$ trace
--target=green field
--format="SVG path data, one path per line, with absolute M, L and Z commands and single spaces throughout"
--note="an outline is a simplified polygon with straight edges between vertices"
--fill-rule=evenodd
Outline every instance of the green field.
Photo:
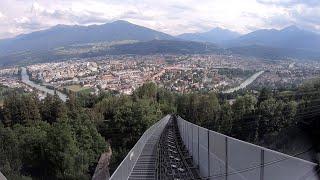
M 83 87 L 80 85 L 71 85 L 69 86 L 65 86 L 65 87 L 67 91 L 76 92 L 82 92 L 86 93 L 87 92 L 91 92 L 92 90 L 92 88 L 88 87 Z

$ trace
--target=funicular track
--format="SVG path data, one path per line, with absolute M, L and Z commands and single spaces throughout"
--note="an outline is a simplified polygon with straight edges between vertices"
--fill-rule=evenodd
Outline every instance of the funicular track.
M 177 123 L 175 116 L 171 116 L 171 118 L 168 123 L 161 135 L 158 143 L 157 152 L 157 174 L 156 179 L 161 180 L 165 179 L 166 180 L 176 180 L 181 179 L 185 180 L 194 179 L 201 179 L 200 174 L 199 176 L 198 168 L 193 165 L 192 161 L 192 157 L 191 157 L 183 144 L 179 131 Z

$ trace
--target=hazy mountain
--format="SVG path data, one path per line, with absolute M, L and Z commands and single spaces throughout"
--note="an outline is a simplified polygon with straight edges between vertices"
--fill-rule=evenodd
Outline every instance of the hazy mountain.
M 151 54 L 194 54 L 217 53 L 223 53 L 226 51 L 225 50 L 215 45 L 210 43 L 206 43 L 189 41 L 167 40 L 152 40 L 154 41 L 142 42 L 132 43 L 128 44 L 116 45 L 112 47 L 109 51 L 109 54 L 138 54 L 142 55 Z
M 189 54 L 222 53 L 226 53 L 225 49 L 221 49 L 215 45 L 208 43 L 195 42 L 189 41 L 167 40 L 151 40 L 153 41 L 141 42 L 130 43 L 124 44 L 115 44 L 101 48 L 97 49 L 97 44 L 90 44 L 83 46 L 90 51 L 78 51 L 79 46 L 69 46 L 64 48 L 58 49 L 54 49 L 46 51 L 30 51 L 21 53 L 17 53 L 4 56 L 0 57 L 0 66 L 3 66 L 15 64 L 25 64 L 43 62 L 47 62 L 59 60 L 70 60 L 70 58 L 84 58 L 101 56 L 110 55 L 124 55 L 128 54 L 139 55 L 162 54 Z M 64 53 L 61 52 L 61 49 L 64 49 Z
M 290 26 L 281 30 L 271 29 L 266 29 L 258 30 L 242 36 L 232 41 L 228 42 L 228 46 L 249 46 L 254 45 L 270 47 L 274 48 L 297 49 L 315 51 L 320 51 L 320 35 L 312 32 L 300 29 L 295 26 Z
M 49 50 L 53 48 L 74 44 L 85 43 L 90 43 L 108 41 L 106 42 L 126 40 L 148 41 L 156 39 L 160 40 L 164 40 L 175 39 L 175 38 L 167 34 L 160 32 L 144 27 L 140 26 L 124 21 L 116 21 L 114 22 L 101 25 L 81 26 L 76 26 L 58 25 L 49 29 L 41 31 L 34 32 L 29 34 L 21 35 L 11 39 L 0 40 L 0 54 L 6 54 L 20 51 L 33 50 Z
M 272 29 L 268 30 L 265 29 L 252 32 L 238 38 L 239 34 L 226 30 L 220 28 L 216 28 L 208 32 L 202 33 L 184 34 L 177 37 L 170 36 L 170 35 L 124 21 L 116 21 L 114 22 L 101 25 L 83 26 L 74 26 L 58 25 L 49 29 L 19 36 L 9 39 L 0 40 L 0 64 L 4 65 L 18 62 L 47 61 L 73 57 L 69 54 L 57 54 L 53 49 L 59 47 L 67 47 L 71 45 L 104 42 L 113 42 L 117 41 L 134 40 L 129 42 L 141 41 L 139 43 L 119 44 L 108 45 L 107 48 L 96 49 L 93 51 L 80 54 L 75 54 L 79 57 L 93 56 L 111 54 L 139 54 L 170 53 L 174 54 L 217 53 L 221 53 L 222 49 L 212 44 L 202 42 L 210 42 L 223 44 L 227 44 L 231 52 L 244 55 L 276 59 L 289 57 L 294 58 L 307 58 L 320 59 L 320 35 L 315 33 L 300 29 L 294 26 L 292 26 L 279 30 Z M 152 41 L 154 40 L 164 40 L 162 41 Z M 190 42 L 192 41 L 201 41 L 199 42 Z M 72 51 L 77 53 L 77 50 Z M 90 50 L 90 47 L 86 48 Z
M 226 29 L 219 28 L 215 28 L 207 32 L 199 33 L 187 33 L 179 35 L 176 37 L 178 38 L 191 41 L 207 42 L 216 43 L 218 44 L 223 42 L 226 41 L 232 40 L 240 36 L 240 34 L 236 32 L 231 31 Z
M 282 59 L 291 58 L 298 59 L 302 59 L 319 60 L 320 58 L 320 51 L 318 50 L 299 49 L 287 48 L 274 47 L 257 45 L 250 45 L 246 46 L 241 46 L 228 48 L 229 51 L 235 54 L 239 54 L 239 55 L 256 57 L 261 58 L 277 60 Z

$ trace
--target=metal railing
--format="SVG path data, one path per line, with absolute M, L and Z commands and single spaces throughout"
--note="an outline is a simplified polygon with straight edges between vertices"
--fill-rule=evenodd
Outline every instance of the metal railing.
M 149 128 L 144 133 L 135 145 L 129 152 L 127 155 L 112 175 L 110 179 L 111 180 L 125 180 L 129 177 L 131 172 L 141 153 L 145 145 L 150 138 L 151 137 L 157 132 L 162 132 L 162 131 L 168 122 L 169 118 L 170 120 L 170 115 L 167 115 Z M 159 137 L 161 135 L 157 133 Z
M 201 176 L 211 180 L 291 180 L 315 180 L 319 179 L 316 170 L 317 164 L 284 154 L 252 144 L 233 138 L 224 135 L 201 127 L 186 121 L 178 116 L 178 125 L 182 140 L 188 150 L 190 155 L 192 155 L 193 163 L 198 167 Z

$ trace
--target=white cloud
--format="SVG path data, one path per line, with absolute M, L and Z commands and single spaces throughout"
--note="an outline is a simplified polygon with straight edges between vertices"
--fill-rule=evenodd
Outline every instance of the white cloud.
M 5 20 L 0 21 L 0 38 L 7 37 L 21 33 L 25 33 L 50 27 L 59 24 L 74 24 L 85 25 L 108 22 L 120 19 L 127 20 L 131 22 L 171 34 L 178 34 L 188 32 L 205 31 L 217 26 L 244 33 L 261 28 L 280 28 L 294 23 L 303 27 L 315 30 L 319 29 L 319 13 L 320 5 L 317 5 L 317 0 L 231 0 L 145 0 L 69 0 L 65 1 L 53 0 L 0 0 L 0 18 L 6 14 Z
M 0 19 L 3 18 L 4 18 L 4 13 L 3 15 L 0 11 Z
M 291 7 L 289 6 L 301 5 L 314 6 L 318 6 L 320 5 L 320 1 L 318 0 L 257 0 L 258 2 L 268 4 L 272 4 L 284 6 Z

